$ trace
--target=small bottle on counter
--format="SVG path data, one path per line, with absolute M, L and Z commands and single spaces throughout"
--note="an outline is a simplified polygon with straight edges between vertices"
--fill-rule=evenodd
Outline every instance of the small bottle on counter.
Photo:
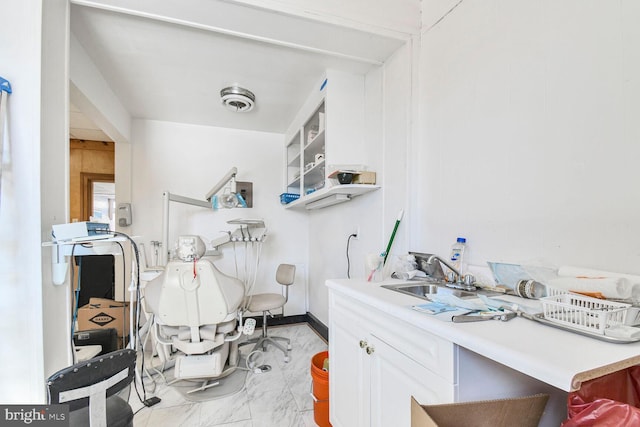
M 459 280 L 462 280 L 462 277 L 464 277 L 464 258 L 466 247 L 466 238 L 462 237 L 458 237 L 456 243 L 453 244 L 451 248 L 450 261 L 452 266 L 459 272 L 460 276 Z

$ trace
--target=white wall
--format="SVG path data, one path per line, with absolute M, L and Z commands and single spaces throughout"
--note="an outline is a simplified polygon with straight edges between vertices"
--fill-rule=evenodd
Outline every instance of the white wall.
M 76 37 L 71 33 L 69 37 L 70 62 L 69 66 L 70 96 L 73 103 L 116 143 L 129 143 L 131 135 L 131 115 L 122 105 L 117 96 L 106 82 L 99 69 L 94 63 Z
M 4 319 L 0 332 L 5 342 L 0 351 L 0 359 L 5 367 L 0 374 L 0 403 L 45 403 L 45 378 L 67 362 L 65 331 L 56 327 L 67 324 L 64 313 L 68 313 L 63 287 L 56 289 L 51 282 L 51 266 L 50 249 L 42 249 L 42 240 L 48 238 L 52 222 L 65 222 L 66 210 L 65 187 L 60 185 L 65 176 L 66 112 L 66 30 L 67 0 L 35 1 L 7 0 L 2 7 L 11 14 L 0 27 L 0 55 L 3 59 L 0 74 L 11 82 L 13 94 L 9 96 L 8 132 L 3 162 L 2 191 L 0 203 L 0 308 Z M 44 318 L 53 311 L 44 304 L 61 308 L 54 318 Z
M 162 240 L 162 195 L 164 191 L 191 198 L 203 200 L 206 194 L 233 165 L 238 168 L 237 180 L 253 182 L 254 204 L 252 209 L 223 209 L 215 211 L 172 202 L 170 208 L 170 243 L 174 243 L 180 234 L 199 234 L 207 241 L 221 236 L 223 230 L 235 230 L 226 221 L 239 218 L 264 218 L 269 236 L 263 245 L 256 291 L 280 292 L 282 287 L 275 282 L 275 271 L 279 263 L 297 264 L 299 281 L 290 290 L 290 300 L 286 308 L 286 315 L 306 314 L 305 299 L 307 260 L 307 218 L 303 213 L 286 210 L 280 205 L 278 196 L 282 192 L 284 136 L 280 134 L 267 133 L 154 121 L 134 120 L 132 136 L 132 179 L 133 223 L 130 232 L 140 237 L 150 257 L 152 240 Z M 223 246 L 224 257 L 218 263 L 220 269 L 235 276 L 233 244 Z M 244 258 L 242 246 L 238 246 L 241 266 Z
M 355 198 L 349 202 L 309 213 L 310 312 L 322 322 L 328 325 L 328 293 L 325 284 L 326 279 L 345 278 L 349 267 L 350 277 L 365 277 L 364 261 L 368 253 L 379 254 L 385 250 L 399 211 L 407 208 L 409 196 L 407 182 L 408 149 L 411 139 L 411 105 L 412 47 L 410 43 L 401 48 L 380 68 L 369 73 L 365 80 L 365 103 L 364 108 L 365 122 L 364 137 L 365 143 L 361 159 L 370 169 L 377 172 L 377 184 L 381 185 L 383 189 Z M 390 252 L 389 263 L 395 254 L 407 253 L 407 223 L 402 222 Z M 347 238 L 359 227 L 360 239 L 350 241 L 349 262 L 346 255 Z M 328 154 L 327 163 L 333 163 Z M 327 117 L 327 127 L 331 126 Z
M 640 45 L 640 6 L 637 2 L 493 0 L 489 1 L 465 0 L 422 36 L 420 123 L 422 132 L 419 156 L 423 167 L 411 193 L 418 195 L 422 227 L 416 227 L 412 246 L 446 255 L 456 236 L 468 237 L 471 264 L 483 264 L 487 261 L 534 262 L 559 265 L 570 264 L 623 272 L 640 273 L 640 222 L 640 197 L 635 183 L 640 182 L 639 156 L 640 58 L 637 53 Z M 442 2 L 426 1 L 424 10 L 437 9 Z
M 40 156 L 40 176 L 41 242 L 50 241 L 52 225 L 68 222 L 69 218 L 69 159 L 68 82 L 69 6 L 67 0 L 43 1 L 42 28 L 43 49 L 42 54 L 42 74 Z M 72 360 L 70 341 L 70 288 L 68 280 L 64 285 L 54 285 L 52 279 L 52 249 L 42 247 L 42 279 L 44 351 L 44 373 L 46 377 L 69 365 Z
M 43 392 L 39 387 L 43 384 L 44 371 L 43 358 L 42 301 L 39 238 L 40 240 L 39 181 L 40 119 L 40 67 L 41 25 L 42 7 L 41 2 L 24 2 L 20 0 L 12 0 L 3 7 L 11 9 L 11 18 L 0 27 L 0 55 L 4 59 L 0 75 L 11 82 L 14 91 L 9 100 L 8 135 L 9 159 L 4 160 L 0 212 L 1 253 L 0 260 L 0 275 L 3 285 L 0 289 L 0 306 L 6 321 L 2 323 L 2 335 L 7 342 L 21 343 L 27 351 L 17 351 L 11 346 L 0 346 L 0 360 L 12 369 L 1 369 L 0 380 L 3 385 L 0 389 L 0 399 L 3 403 L 36 402 L 42 398 Z M 29 265 L 29 268 L 17 269 L 17 265 Z M 17 301 L 30 301 L 23 305 Z

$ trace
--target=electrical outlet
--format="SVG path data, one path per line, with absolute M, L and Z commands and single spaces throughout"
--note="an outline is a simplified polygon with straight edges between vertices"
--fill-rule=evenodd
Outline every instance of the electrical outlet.
M 354 239 L 357 240 L 360 238 L 360 228 L 361 227 L 357 226 L 355 232 L 352 234 L 355 234 Z

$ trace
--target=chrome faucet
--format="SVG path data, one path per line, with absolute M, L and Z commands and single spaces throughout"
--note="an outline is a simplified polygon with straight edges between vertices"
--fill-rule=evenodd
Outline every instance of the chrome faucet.
M 427 264 L 432 264 L 435 259 L 445 266 L 455 274 L 451 283 L 447 283 L 447 286 L 458 289 L 469 290 L 476 290 L 476 287 L 471 283 L 465 283 L 459 271 L 442 258 L 436 255 L 431 255 L 427 260 Z

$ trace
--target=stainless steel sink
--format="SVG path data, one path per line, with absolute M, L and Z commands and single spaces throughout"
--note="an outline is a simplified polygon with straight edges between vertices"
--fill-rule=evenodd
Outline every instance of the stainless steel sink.
M 471 297 L 476 297 L 478 292 L 474 291 L 468 291 L 447 287 L 444 282 L 435 284 L 429 283 L 406 283 L 391 285 L 382 285 L 382 287 L 387 289 L 428 300 L 429 295 L 453 295 L 460 298 Z

